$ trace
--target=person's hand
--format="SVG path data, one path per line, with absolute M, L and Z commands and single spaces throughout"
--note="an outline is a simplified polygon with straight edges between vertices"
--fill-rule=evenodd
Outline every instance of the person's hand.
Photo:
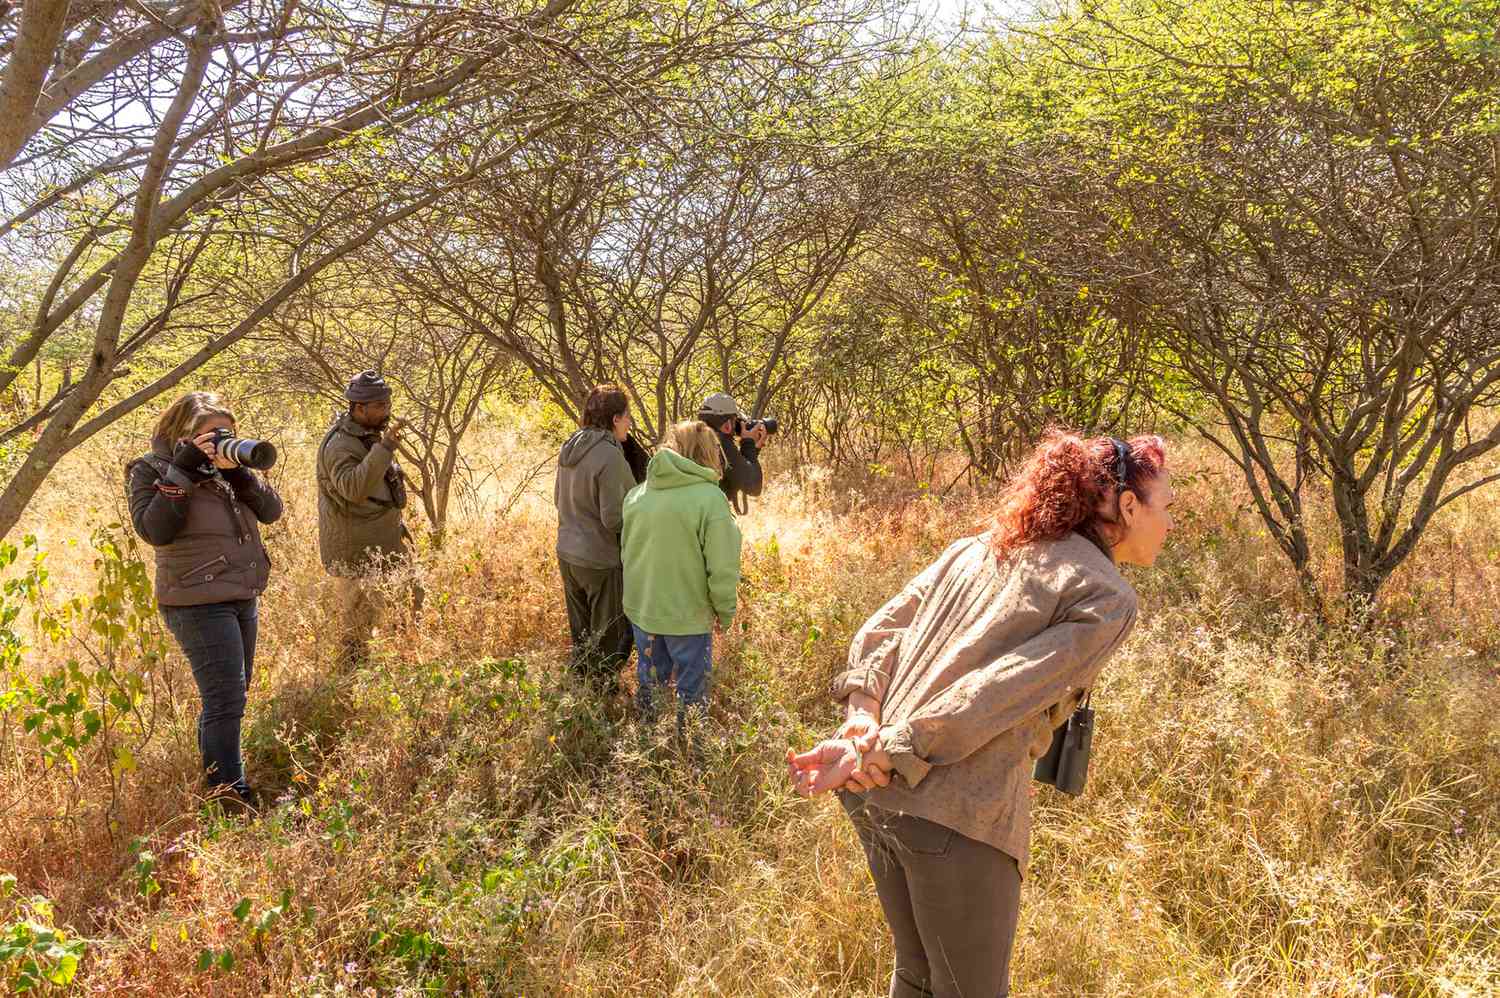
M 879 722 L 873 715 L 863 712 L 854 712 L 845 721 L 838 730 L 836 737 L 872 741 L 878 736 Z M 873 744 L 859 746 L 863 750 L 873 746 Z
M 810 797 L 822 792 L 838 789 L 851 789 L 861 793 L 871 785 L 884 787 L 889 781 L 889 757 L 878 749 L 878 733 L 861 739 L 843 738 L 826 739 L 802 754 L 788 750 L 785 758 L 789 775 L 798 793 Z M 856 778 L 856 773 L 869 777 L 868 786 Z M 865 758 L 866 744 L 872 745 L 873 756 Z
M 826 739 L 804 753 L 795 753 L 788 749 L 786 756 L 789 775 L 798 793 L 807 797 L 843 787 L 858 766 L 859 754 L 851 739 Z
M 402 419 L 394 419 L 380 441 L 386 448 L 394 453 L 400 444 L 402 433 L 406 426 L 406 421 Z
M 837 738 L 852 740 L 859 752 L 867 754 L 873 752 L 878 746 L 880 722 L 870 713 L 856 711 L 851 714 L 837 732 Z M 890 784 L 888 771 L 872 765 L 867 755 L 863 767 L 855 770 L 850 777 L 851 789 L 861 792 Z
M 196 440 L 184 439 L 178 443 L 172 454 L 171 463 L 180 470 L 193 482 L 202 482 L 213 474 L 205 466 L 208 460 L 213 456 L 211 450 L 205 450 Z
M 213 462 L 214 466 L 222 470 L 232 469 L 237 467 L 236 463 L 220 454 L 214 438 L 217 431 L 208 431 L 193 438 L 193 443 Z
M 753 441 L 758 448 L 764 448 L 769 438 L 769 434 L 766 428 L 763 424 L 757 424 L 744 435 Z

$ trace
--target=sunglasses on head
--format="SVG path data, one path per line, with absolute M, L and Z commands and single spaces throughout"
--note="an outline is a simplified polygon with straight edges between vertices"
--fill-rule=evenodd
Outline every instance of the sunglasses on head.
M 1114 478 L 1117 485 L 1122 490 L 1127 487 L 1127 464 L 1130 446 L 1119 439 L 1111 437 L 1110 441 L 1115 451 Z

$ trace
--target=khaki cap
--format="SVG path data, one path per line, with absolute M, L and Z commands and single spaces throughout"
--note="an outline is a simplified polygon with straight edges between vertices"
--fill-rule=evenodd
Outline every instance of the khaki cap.
M 705 399 L 700 407 L 699 412 L 703 414 L 728 417 L 737 417 L 741 415 L 737 404 L 733 397 L 726 393 L 715 393 L 710 395 Z

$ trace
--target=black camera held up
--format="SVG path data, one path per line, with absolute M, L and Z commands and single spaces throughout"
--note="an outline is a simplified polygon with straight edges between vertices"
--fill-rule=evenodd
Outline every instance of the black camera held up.
M 778 433 L 779 423 L 777 419 L 773 417 L 746 420 L 736 416 L 734 430 L 736 436 L 745 436 L 758 427 L 763 427 L 768 435 L 774 435 Z
M 274 466 L 278 456 L 275 446 L 271 442 L 237 438 L 232 431 L 226 428 L 219 428 L 214 431 L 212 440 L 219 455 L 239 466 L 264 471 Z

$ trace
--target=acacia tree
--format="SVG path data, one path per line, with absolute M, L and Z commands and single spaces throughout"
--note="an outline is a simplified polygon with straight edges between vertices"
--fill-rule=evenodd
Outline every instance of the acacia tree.
M 837 280 L 833 291 L 808 320 L 809 344 L 797 350 L 786 367 L 790 375 L 776 406 L 797 429 L 798 456 L 830 466 L 835 471 L 862 471 L 902 463 L 913 481 L 929 483 L 936 491 L 944 492 L 969 472 L 968 467 L 949 483 L 933 482 L 940 459 L 961 444 L 952 421 L 943 417 L 944 406 L 958 395 L 962 373 L 944 351 L 937 325 L 913 318 L 910 312 L 890 307 L 894 289 L 871 286 L 911 276 L 904 270 L 883 273 L 876 254 L 871 251 Z M 908 302 L 925 297 L 915 289 L 901 297 Z
M 41 91 L 34 115 L 52 115 L 25 134 L 23 150 L 3 175 L 4 232 L 14 232 L 29 247 L 56 245 L 58 262 L 28 326 L 10 340 L 0 378 L 1 394 L 71 320 L 89 314 L 93 335 L 82 370 L 3 434 L 16 444 L 27 430 L 37 434 L 0 495 L 0 535 L 11 528 L 58 458 L 106 425 L 176 384 L 257 326 L 324 268 L 399 218 L 408 216 L 508 158 L 518 140 L 513 136 L 462 172 L 405 192 L 387 191 L 379 198 L 332 200 L 342 206 L 310 221 L 279 280 L 267 287 L 251 309 L 182 356 L 180 343 L 165 371 L 122 394 L 116 383 L 128 361 L 170 337 L 178 310 L 217 291 L 215 269 L 235 245 L 257 234 L 236 224 L 259 220 L 261 185 L 430 116 L 434 101 L 468 92 L 466 88 L 525 80 L 537 67 L 557 60 L 531 37 L 572 6 L 567 0 L 518 12 L 379 3 L 350 8 L 335 4 L 190 3 L 150 13 L 143 29 L 83 30 L 93 46 L 74 70 Z M 150 304 L 138 298 L 146 274 L 158 274 L 166 289 Z
M 777 389 L 773 374 L 785 361 L 789 337 L 844 265 L 869 219 L 867 190 L 841 191 L 826 174 L 790 165 L 774 144 L 672 133 L 636 146 L 575 131 L 532 147 L 533 166 L 517 183 L 478 188 L 435 228 L 403 227 L 399 233 L 404 278 L 478 334 L 491 338 L 527 367 L 556 403 L 575 417 L 593 382 L 618 379 L 632 397 L 645 431 L 654 437 L 713 388 L 739 390 L 758 407 Z
M 1112 261 L 1100 253 L 1097 266 L 1114 274 L 1122 306 L 1158 328 L 1174 348 L 1174 364 L 1217 409 L 1223 423 L 1204 433 L 1238 464 L 1262 518 L 1310 591 L 1316 591 L 1304 493 L 1312 482 L 1327 485 L 1339 523 L 1345 597 L 1365 608 L 1444 506 L 1500 477 L 1478 460 L 1500 446 L 1500 426 L 1476 418 L 1500 399 L 1500 78 L 1500 53 L 1466 40 L 1491 31 L 1500 13 L 1495 2 L 1268 8 L 1250 3 L 1168 5 L 1149 0 L 1124 6 L 1102 5 L 1059 25 L 1050 40 L 1069 109 L 1066 125 L 1096 150 L 1109 148 L 1099 244 L 1124 248 Z
M 514 362 L 485 337 L 476 336 L 396 280 L 373 253 L 352 257 L 285 309 L 255 343 L 265 377 L 284 394 L 325 398 L 336 411 L 347 407 L 342 395 L 350 375 L 370 367 L 378 368 L 398 392 L 398 416 L 410 424 L 399 447 L 405 469 L 412 473 L 414 489 L 422 504 L 434 547 L 443 545 L 455 488 L 473 477 L 463 442 L 485 402 L 513 386 Z
M 575 416 L 593 382 L 616 379 L 626 387 L 645 432 L 655 435 L 710 390 L 730 390 L 757 407 L 775 393 L 796 330 L 857 246 L 857 236 L 872 222 L 879 174 L 856 168 L 868 137 L 851 131 L 836 144 L 818 130 L 830 115 L 820 99 L 866 71 L 864 62 L 888 43 L 873 35 L 858 43 L 851 28 L 879 11 L 875 4 L 826 3 L 815 17 L 794 17 L 780 39 L 773 74 L 759 60 L 727 58 L 675 84 L 664 103 L 635 106 L 627 119 L 583 113 L 521 155 L 527 165 L 514 180 L 482 185 L 449 202 L 438 225 L 403 225 L 394 234 L 406 279 L 480 335 L 492 337 L 528 368 L 553 401 Z
M 403 2 L 282 4 L 261 0 L 213 5 L 194 1 L 146 12 L 147 27 L 64 34 L 61 46 L 91 38 L 89 87 L 73 92 L 42 127 L 27 133 L 21 154 L 0 178 L 1 231 L 18 235 L 27 255 L 58 261 L 29 323 L 3 343 L 0 395 L 10 393 L 19 374 L 78 316 L 87 316 L 94 335 L 77 376 L 65 384 L 54 378 L 43 400 L 0 435 L 25 453 L 0 494 L 0 535 L 10 529 L 57 459 L 100 429 L 180 383 L 268 319 L 327 268 L 403 220 L 417 218 L 457 191 L 511 165 L 517 152 L 587 110 L 599 121 L 630 120 L 652 105 L 674 103 L 683 83 L 721 63 L 782 58 L 781 42 L 812 29 L 786 4 L 676 8 L 570 0 L 514 8 L 505 0 L 458 6 Z M 228 323 L 220 302 L 226 295 L 242 303 Z M 35 104 L 40 114 L 55 93 L 45 82 Z M 134 41 L 116 48 L 118 30 Z
M 1023 456 L 1050 425 L 1067 425 L 1110 433 L 1140 410 L 1148 339 L 1116 318 L 1090 286 L 1088 272 L 1077 272 L 1057 249 L 1075 236 L 1069 225 L 1050 211 L 1057 189 L 1036 182 L 1052 168 L 1050 153 L 1021 146 L 931 157 L 914 172 L 914 195 L 895 211 L 878 238 L 879 256 L 862 288 L 908 326 L 925 328 L 947 382 L 938 396 L 973 466 L 985 476 L 1001 475 Z

